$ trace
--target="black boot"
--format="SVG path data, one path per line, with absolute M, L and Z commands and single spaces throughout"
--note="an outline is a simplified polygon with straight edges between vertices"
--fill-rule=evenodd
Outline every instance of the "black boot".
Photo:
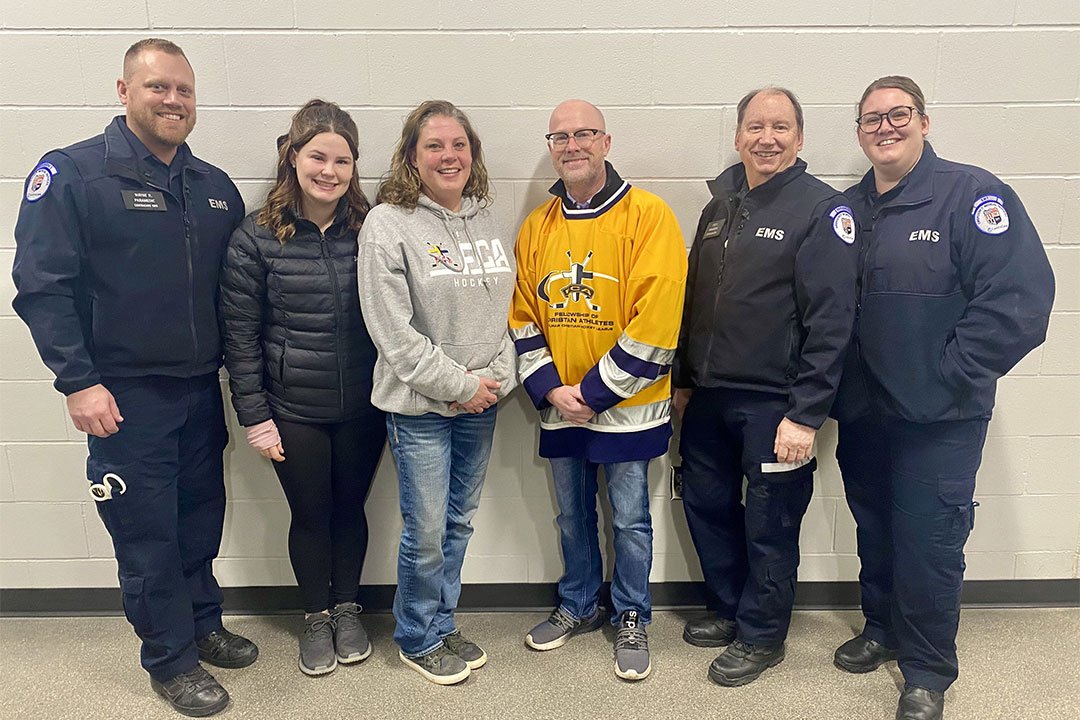
M 944 699 L 943 693 L 935 692 L 916 686 L 906 685 L 899 699 L 896 720 L 942 720 Z
M 704 618 L 704 619 L 688 621 L 684 627 L 683 638 L 685 642 L 698 647 L 720 647 L 729 645 L 735 638 L 735 623 L 731 620 L 720 618 Z
M 152 689 L 168 701 L 177 712 L 192 717 L 203 717 L 212 715 L 224 709 L 229 703 L 229 693 L 199 664 L 193 669 L 160 683 L 151 677 L 150 682 Z
M 221 628 L 196 641 L 199 657 L 201 661 L 223 668 L 240 668 L 248 666 L 255 662 L 258 656 L 258 649 L 256 645 L 246 638 Z
M 785 645 L 773 646 L 753 646 L 736 639 L 726 650 L 711 663 L 708 673 L 710 680 L 722 686 L 733 687 L 747 684 L 758 678 L 765 670 L 778 664 L 785 658 Z
M 885 663 L 896 659 L 895 652 L 875 641 L 871 640 L 860 634 L 841 645 L 834 653 L 834 663 L 842 669 L 852 673 L 865 673 L 873 671 Z

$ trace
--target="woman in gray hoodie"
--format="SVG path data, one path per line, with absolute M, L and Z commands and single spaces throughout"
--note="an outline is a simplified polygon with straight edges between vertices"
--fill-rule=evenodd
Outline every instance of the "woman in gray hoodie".
M 358 279 L 366 325 L 379 353 L 374 372 L 372 404 L 387 412 L 387 430 L 398 473 L 403 526 L 398 558 L 398 585 L 394 605 L 400 659 L 430 681 L 444 685 L 459 683 L 488 660 L 485 652 L 458 631 L 453 618 L 460 592 L 460 573 L 490 453 L 498 400 L 506 395 L 515 383 L 515 351 L 506 329 L 515 276 L 512 239 L 487 208 L 491 197 L 479 139 L 466 115 L 447 101 L 427 101 L 409 113 L 393 156 L 389 175 L 378 191 L 378 205 L 368 214 L 360 236 Z

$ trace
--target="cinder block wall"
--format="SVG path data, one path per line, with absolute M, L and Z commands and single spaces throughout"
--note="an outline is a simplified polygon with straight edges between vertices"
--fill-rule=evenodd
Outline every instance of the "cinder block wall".
M 768 7 L 745 0 L 670 0 L 666 4 L 624 0 L 592 5 L 570 0 L 408 3 L 271 0 L 229 2 L 142 0 L 6 0 L 0 8 L 0 266 L 0 550 L 0 588 L 115 586 L 111 545 L 86 491 L 84 437 L 73 428 L 23 325 L 10 309 L 13 230 L 24 179 L 43 152 L 95 135 L 121 109 L 114 91 L 123 52 L 132 41 L 147 36 L 167 37 L 184 46 L 196 70 L 200 121 L 189 141 L 197 154 L 229 171 L 252 209 L 260 203 L 272 170 L 275 140 L 298 105 L 316 95 L 349 107 L 362 130 L 361 172 L 370 193 L 385 170 L 405 112 L 425 98 L 446 97 L 468 110 L 482 136 L 508 238 L 554 178 L 543 142 L 549 109 L 567 96 L 585 97 L 604 107 L 613 140 L 611 159 L 625 177 L 661 195 L 675 208 L 688 242 L 707 194 L 703 181 L 733 162 L 734 105 L 747 88 L 778 83 L 796 90 L 806 107 L 805 157 L 812 172 L 843 189 L 868 167 L 854 139 L 853 106 L 868 81 L 887 73 L 911 74 L 928 94 L 934 146 L 943 157 L 985 166 L 1015 185 L 1034 219 L 1056 272 L 1059 287 L 1048 341 L 1002 381 L 976 494 L 981 505 L 968 549 L 969 579 L 1077 578 L 1080 535 L 1080 143 L 1080 5 L 1075 0 L 891 1 L 806 2 L 783 0 Z M 541 582 L 557 580 L 560 569 L 550 478 L 535 454 L 537 434 L 532 410 L 518 392 L 502 406 L 493 456 L 464 571 L 466 582 Z M 254 455 L 230 416 L 233 441 L 227 452 L 228 511 L 218 573 L 227 586 L 293 583 L 286 550 L 287 507 L 268 462 Z M 829 424 L 819 436 L 820 471 L 803 532 L 803 580 L 850 580 L 856 578 L 855 534 L 834 460 L 835 427 Z M 666 499 L 665 460 L 653 464 L 654 581 L 696 579 L 700 574 L 679 504 Z M 393 464 L 385 457 L 367 508 L 373 531 L 364 582 L 393 583 L 399 520 Z

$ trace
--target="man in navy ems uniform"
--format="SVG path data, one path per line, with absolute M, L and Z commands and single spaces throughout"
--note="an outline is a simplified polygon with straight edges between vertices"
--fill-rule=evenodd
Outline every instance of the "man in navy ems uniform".
M 244 667 L 256 660 L 255 644 L 222 628 L 220 589 L 211 571 L 219 548 L 225 507 L 222 455 L 227 439 L 218 375 L 221 353 L 216 304 L 219 270 L 226 241 L 244 214 L 242 199 L 225 173 L 193 156 L 185 141 L 196 120 L 194 73 L 181 49 L 169 41 L 148 38 L 128 49 L 117 89 L 127 114 L 115 118 L 101 135 L 44 156 L 27 181 L 15 231 L 17 246 L 13 272 L 17 293 L 13 307 L 29 327 L 42 360 L 56 374 L 55 387 L 67 396 L 67 409 L 77 429 L 88 434 L 90 492 L 114 543 L 125 613 L 142 642 L 142 664 L 151 677 L 151 686 L 181 713 L 196 716 L 211 715 L 227 706 L 230 696 L 199 664 L 200 660 L 223 667 Z
M 684 408 L 681 441 L 684 510 L 705 578 L 710 617 L 686 623 L 684 640 L 700 647 L 728 647 L 709 667 L 709 678 L 723 686 L 744 685 L 783 660 L 795 589 L 800 525 L 812 493 L 814 439 L 832 404 L 854 318 L 856 261 L 854 219 L 841 194 L 807 173 L 806 163 L 796 157 L 803 144 L 803 114 L 795 95 L 782 88 L 767 88 L 747 94 L 739 103 L 735 146 L 742 160 L 708 184 L 714 197 L 703 210 L 691 254 L 681 335 L 673 372 L 675 409 Z M 744 504 L 742 493 L 744 475 L 748 482 Z

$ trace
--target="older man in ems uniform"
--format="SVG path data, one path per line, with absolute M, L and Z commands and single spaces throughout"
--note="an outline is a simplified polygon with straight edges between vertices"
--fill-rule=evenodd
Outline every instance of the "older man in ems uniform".
M 800 525 L 812 493 L 813 438 L 828 414 L 836 390 L 854 316 L 856 263 L 855 224 L 841 194 L 807 173 L 806 163 L 796 157 L 803 144 L 803 113 L 794 94 L 783 88 L 767 88 L 749 93 L 739 102 L 735 146 L 742 160 L 709 183 L 713 197 L 702 213 L 691 254 L 681 334 L 672 377 L 676 411 L 684 409 L 681 442 L 684 508 L 703 571 L 712 616 L 687 623 L 683 639 L 697 646 L 728 648 L 709 667 L 709 678 L 723 686 L 744 685 L 783 660 L 794 595 Z M 748 481 L 744 503 L 742 481 Z

